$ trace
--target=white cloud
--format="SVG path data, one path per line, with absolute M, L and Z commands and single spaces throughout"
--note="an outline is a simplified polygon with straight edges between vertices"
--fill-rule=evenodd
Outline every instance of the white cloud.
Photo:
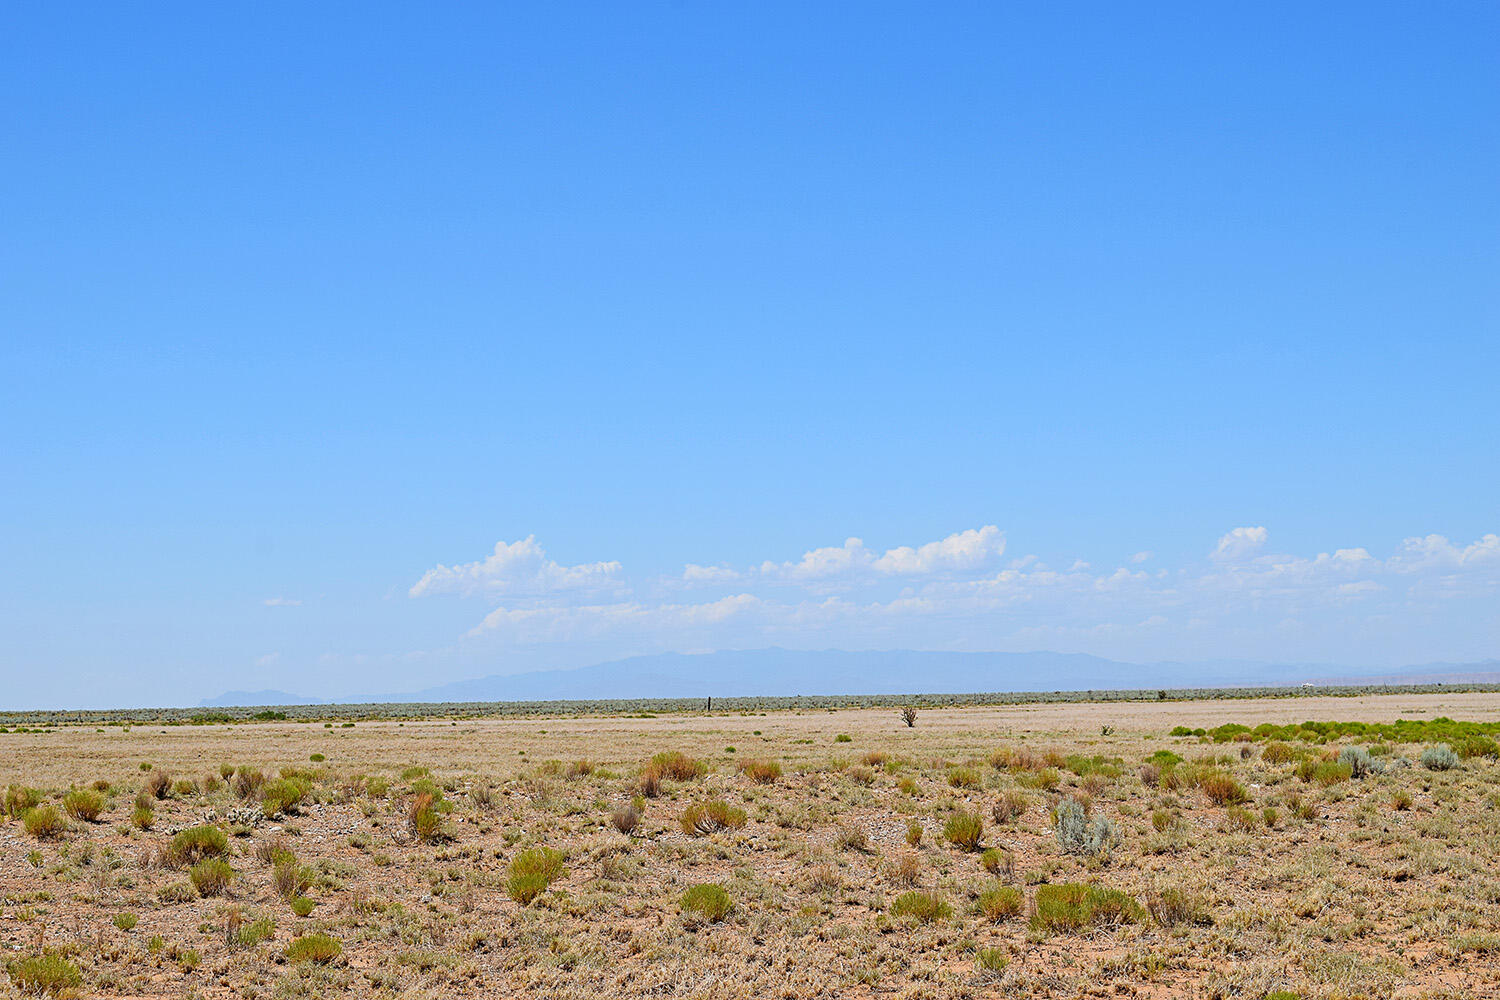
M 469 640 L 531 651 L 609 648 L 624 654 L 645 649 L 750 648 L 762 644 L 856 648 L 1035 648 L 1045 642 L 1126 658 L 1131 650 L 1157 650 L 1156 655 L 1340 657 L 1332 636 L 1373 644 L 1405 623 L 1429 629 L 1437 607 L 1460 608 L 1500 593 L 1500 537 L 1490 534 L 1466 546 L 1437 535 L 1404 539 L 1385 560 L 1358 546 L 1305 556 L 1268 553 L 1266 527 L 1238 527 L 1221 536 L 1205 561 L 1145 571 L 1146 551 L 1119 566 L 1095 570 L 1086 559 L 1068 559 L 1058 571 L 1030 554 L 1003 562 L 1007 538 L 996 526 L 984 526 L 921 545 L 872 550 L 859 538 L 806 552 L 799 560 L 739 569 L 723 564 L 687 563 L 680 578 L 652 578 L 631 590 L 620 563 L 603 562 L 566 566 L 551 560 L 533 538 L 497 545 L 494 554 L 479 562 L 431 569 L 409 592 L 414 596 L 438 593 L 477 594 L 491 598 L 492 608 L 469 633 Z M 683 599 L 684 590 L 732 586 L 736 592 L 702 601 Z M 1301 647 L 1274 647 L 1294 632 Z
M 265 599 L 262 603 L 265 607 L 293 607 L 302 605 L 302 600 L 278 596 Z
M 1211 554 L 1211 558 L 1221 561 L 1230 561 L 1242 558 L 1256 551 L 1264 545 L 1268 536 L 1267 528 L 1262 527 L 1237 527 L 1222 536 Z
M 439 565 L 427 571 L 419 581 L 410 588 L 409 595 L 414 598 L 430 594 L 454 593 L 466 596 L 476 594 L 508 594 L 537 595 L 580 590 L 596 590 L 618 585 L 617 576 L 622 568 L 620 562 L 610 561 L 566 566 L 549 559 L 533 534 L 513 543 L 497 542 L 493 553 L 483 560 L 454 566 Z
M 918 547 L 902 546 L 889 549 L 878 555 L 857 537 L 849 537 L 841 547 L 824 547 L 805 552 L 800 561 L 779 563 L 768 561 L 761 564 L 760 573 L 763 577 L 793 581 L 846 580 L 863 576 L 912 577 L 981 571 L 994 564 L 1006 550 L 1005 535 L 993 524 L 976 529 L 968 529 Z
M 706 566 L 690 563 L 685 566 L 682 576 L 683 581 L 694 584 L 706 584 L 731 582 L 741 579 L 741 573 L 725 565 Z

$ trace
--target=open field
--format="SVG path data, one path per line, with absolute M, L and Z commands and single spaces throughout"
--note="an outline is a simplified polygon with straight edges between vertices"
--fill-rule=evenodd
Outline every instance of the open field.
M 0 987 L 116 997 L 487 996 L 875 997 L 1090 996 L 1267 998 L 1482 997 L 1500 995 L 1500 694 L 1443 692 L 1382 696 L 922 707 L 909 728 L 894 707 L 729 713 L 185 725 L 78 726 L 0 734 L 0 770 L 9 818 L 0 827 L 0 936 L 8 973 Z M 1394 724 L 1400 729 L 1313 728 L 1249 731 L 1310 721 Z

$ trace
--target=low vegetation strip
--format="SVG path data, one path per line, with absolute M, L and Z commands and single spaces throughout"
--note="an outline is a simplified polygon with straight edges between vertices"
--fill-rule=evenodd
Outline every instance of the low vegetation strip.
M 724 713 L 910 706 L 920 708 L 1096 702 L 1108 703 L 1200 701 L 1330 697 L 1351 698 L 1382 695 L 1450 694 L 1500 692 L 1500 684 L 1443 684 L 1267 686 L 1150 689 L 1107 689 L 955 693 L 869 694 L 736 697 L 466 702 L 367 703 L 228 707 L 209 710 L 189 708 L 154 708 L 79 710 L 0 711 L 0 732 L 30 732 L 63 725 L 216 725 L 288 721 L 408 720 L 433 718 L 554 717 L 589 715 L 637 717 L 661 714 L 716 712 Z

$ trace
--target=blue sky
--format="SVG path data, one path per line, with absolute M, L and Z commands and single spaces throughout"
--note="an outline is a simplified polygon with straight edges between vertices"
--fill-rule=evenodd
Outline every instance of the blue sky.
M 392 690 L 651 651 L 756 646 L 1079 650 L 1124 659 L 1247 657 L 1376 665 L 1500 655 L 1500 281 L 1500 13 L 1484 4 L 1156 5 L 601 5 L 420 8 L 366 5 L 11 9 L 0 34 L 0 459 L 0 659 L 14 704 L 184 702 L 232 688 L 273 686 L 318 695 Z

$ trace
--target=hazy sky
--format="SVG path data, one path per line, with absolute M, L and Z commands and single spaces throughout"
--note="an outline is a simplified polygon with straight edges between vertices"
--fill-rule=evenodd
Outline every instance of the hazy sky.
M 761 646 L 1085 651 L 1125 659 L 1244 657 L 1387 664 L 1500 656 L 1500 9 L 1490 4 L 769 4 L 365 5 L 11 6 L 0 23 L 0 654 L 4 705 L 190 702 L 228 688 L 276 687 L 312 694 L 408 690 L 451 680 L 656 651 Z

